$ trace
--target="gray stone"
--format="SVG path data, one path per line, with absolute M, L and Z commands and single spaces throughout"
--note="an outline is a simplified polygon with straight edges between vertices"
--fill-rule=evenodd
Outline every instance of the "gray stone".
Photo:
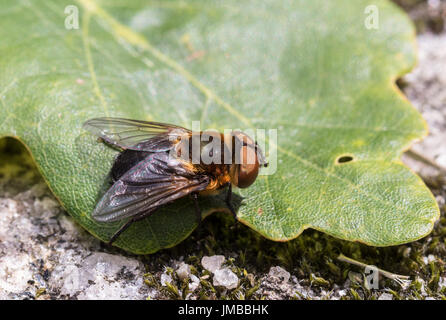
M 225 257 L 222 255 L 215 255 L 213 256 L 204 256 L 201 261 L 202 266 L 207 270 L 213 273 L 221 268 L 221 267 L 225 260 Z
M 281 282 L 288 282 L 290 278 L 290 273 L 285 270 L 279 266 L 274 266 L 276 267 L 271 267 L 269 272 L 268 275 L 271 278 Z
M 239 281 L 237 275 L 228 268 L 222 268 L 224 269 L 219 269 L 214 272 L 213 283 L 214 286 L 221 286 L 226 288 L 227 289 L 233 289 L 237 288 Z

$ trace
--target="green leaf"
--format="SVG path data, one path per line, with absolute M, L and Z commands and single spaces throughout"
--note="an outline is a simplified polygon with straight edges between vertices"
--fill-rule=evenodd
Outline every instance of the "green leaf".
M 379 29 L 365 28 L 367 1 L 352 0 L 282 1 L 155 1 L 93 0 L 23 1 L 3 0 L 0 6 L 2 25 L 0 29 L 0 136 L 12 136 L 21 140 L 29 149 L 52 191 L 75 220 L 98 238 L 107 241 L 122 222 L 107 224 L 94 222 L 90 215 L 98 199 L 108 186 L 106 178 L 117 151 L 101 143 L 81 128 L 83 122 L 92 117 L 115 116 L 166 122 L 190 127 L 193 120 L 202 120 L 201 128 L 253 128 L 278 129 L 278 144 L 270 142 L 267 149 L 271 153 L 277 150 L 277 173 L 259 177 L 251 188 L 236 191 L 243 199 L 237 213 L 241 221 L 268 238 L 283 241 L 297 237 L 305 228 L 314 228 L 340 238 L 380 246 L 394 245 L 415 240 L 428 234 L 439 214 L 436 202 L 419 177 L 409 171 L 399 160 L 401 153 L 426 133 L 425 123 L 417 111 L 408 103 L 395 86 L 395 79 L 415 65 L 414 30 L 407 17 L 388 1 L 373 0 L 379 11 Z M 177 244 L 188 236 L 196 226 L 192 200 L 185 198 L 161 210 L 151 217 L 135 224 L 118 239 L 117 246 L 136 253 L 150 253 Z M 79 9 L 80 29 L 65 29 L 65 19 L 73 12 L 65 8 L 73 4 Z M 202 198 L 201 203 L 207 214 L 224 207 L 221 196 L 216 198 Z M 337 163 L 337 158 L 351 156 L 353 161 Z

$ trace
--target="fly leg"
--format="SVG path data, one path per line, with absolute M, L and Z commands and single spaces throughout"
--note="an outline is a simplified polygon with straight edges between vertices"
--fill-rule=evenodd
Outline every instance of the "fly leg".
M 192 193 L 191 196 L 194 202 L 195 207 L 196 217 L 198 224 L 197 228 L 199 228 L 201 226 L 202 220 L 201 210 L 199 206 L 198 199 L 198 193 Z
M 157 210 L 151 210 L 153 211 L 146 212 L 140 215 L 136 216 L 135 216 L 130 219 L 116 231 L 110 239 L 108 243 L 110 245 L 112 245 L 121 234 L 127 229 L 135 222 L 139 221 L 149 216 Z
M 237 220 L 238 222 L 237 214 L 232 204 L 232 185 L 230 182 L 229 184 L 225 200 L 226 204 L 233 216 L 236 222 Z

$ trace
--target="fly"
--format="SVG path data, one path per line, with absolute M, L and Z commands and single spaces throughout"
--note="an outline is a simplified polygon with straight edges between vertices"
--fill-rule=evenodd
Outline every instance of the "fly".
M 108 117 L 91 119 L 84 123 L 84 128 L 99 137 L 106 143 L 121 150 L 115 160 L 110 173 L 113 184 L 98 202 L 92 214 L 92 218 L 99 222 L 112 222 L 124 219 L 129 219 L 115 233 L 109 241 L 110 245 L 133 223 L 151 215 L 159 208 L 187 195 L 192 195 L 198 223 L 202 220 L 198 196 L 218 193 L 227 187 L 226 204 L 236 220 L 238 218 L 231 202 L 232 186 L 246 188 L 253 184 L 257 177 L 261 166 L 267 166 L 264 156 L 256 142 L 243 132 L 233 131 L 229 134 L 223 134 L 212 131 L 195 132 L 179 126 L 162 123 Z M 194 141 L 198 143 L 199 158 L 194 155 Z M 209 143 L 203 143 L 202 139 L 205 135 L 212 143 L 212 149 Z

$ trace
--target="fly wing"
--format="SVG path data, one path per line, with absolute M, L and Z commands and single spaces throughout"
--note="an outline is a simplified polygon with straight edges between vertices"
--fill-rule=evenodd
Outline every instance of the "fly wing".
M 163 205 L 185 196 L 193 192 L 204 190 L 210 182 L 210 178 L 202 174 L 196 174 L 189 165 L 178 160 L 170 158 L 167 153 L 152 153 L 144 160 L 140 162 L 132 168 L 119 179 L 113 185 L 105 194 L 97 205 L 92 215 L 94 219 L 100 222 L 112 222 L 150 212 Z
M 83 127 L 87 130 L 103 139 L 105 142 L 123 149 L 128 149 L 140 151 L 157 152 L 168 151 L 174 146 L 178 138 L 191 133 L 191 131 L 182 127 L 168 124 L 119 118 L 102 117 L 104 118 L 94 118 L 89 120 L 84 123 Z

